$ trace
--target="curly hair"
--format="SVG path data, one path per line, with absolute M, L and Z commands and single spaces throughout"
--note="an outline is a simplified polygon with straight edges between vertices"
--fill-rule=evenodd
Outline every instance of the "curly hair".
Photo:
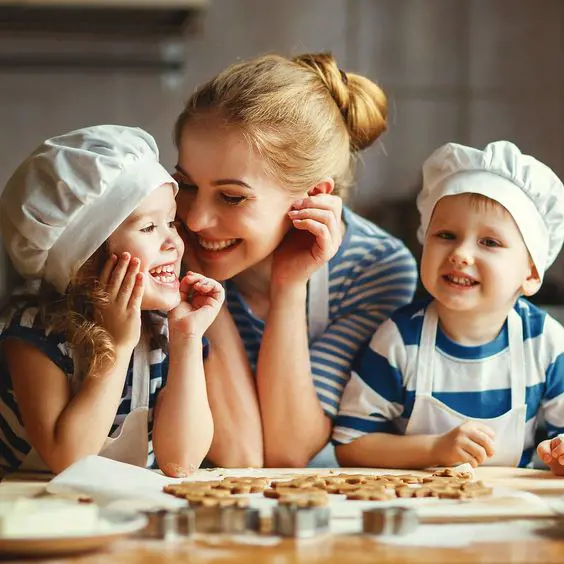
M 42 281 L 38 292 L 13 295 L 4 310 L 12 310 L 19 307 L 37 307 L 41 322 L 47 331 L 63 335 L 70 345 L 75 359 L 81 358 L 81 373 L 79 379 L 83 380 L 107 370 L 116 360 L 115 344 L 111 335 L 97 320 L 97 310 L 108 303 L 109 295 L 100 283 L 99 276 L 104 263 L 107 259 L 107 250 L 105 244 L 92 255 L 74 275 L 65 294 L 61 295 L 51 284 Z M 148 316 L 143 312 L 142 317 L 144 331 L 148 331 L 152 338 L 162 347 L 167 347 L 163 335 L 155 330 Z

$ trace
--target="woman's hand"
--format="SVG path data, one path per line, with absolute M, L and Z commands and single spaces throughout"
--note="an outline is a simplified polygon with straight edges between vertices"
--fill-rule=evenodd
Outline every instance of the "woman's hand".
M 119 258 L 114 254 L 106 261 L 100 276 L 100 283 L 102 287 L 108 294 L 108 302 L 100 306 L 96 312 L 97 322 L 101 324 L 112 337 L 116 346 L 133 349 L 139 341 L 141 333 L 141 306 L 144 289 L 143 273 L 139 272 L 140 266 L 140 261 L 137 257 L 133 257 L 125 251 Z
M 181 301 L 179 305 L 168 313 L 171 341 L 180 337 L 196 337 L 201 338 L 216 317 L 224 301 L 224 289 L 220 283 L 195 272 L 188 272 L 180 282 L 180 289 Z
M 342 241 L 342 228 L 341 223 L 342 201 L 340 197 L 327 194 L 318 194 L 294 202 L 292 209 L 287 214 L 294 225 L 275 252 L 272 270 L 272 285 L 284 285 L 299 282 L 307 282 L 312 274 L 335 255 Z

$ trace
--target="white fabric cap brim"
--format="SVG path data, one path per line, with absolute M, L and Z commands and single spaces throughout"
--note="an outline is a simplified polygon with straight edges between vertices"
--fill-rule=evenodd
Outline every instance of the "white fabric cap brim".
M 540 277 L 542 279 L 547 264 L 549 235 L 547 227 L 536 206 L 528 196 L 511 181 L 494 173 L 482 171 L 463 171 L 448 177 L 443 183 L 427 193 L 422 192 L 418 201 L 418 205 L 421 216 L 421 224 L 418 234 L 419 241 L 423 243 L 435 207 L 439 200 L 444 197 L 468 193 L 480 194 L 498 202 L 511 214 L 521 233 L 522 237 Z
M 119 189 L 108 189 L 105 194 L 85 206 L 61 234 L 52 248 L 45 264 L 44 278 L 50 281 L 60 293 L 64 293 L 71 279 L 88 258 L 98 249 L 119 226 L 138 206 L 146 196 L 164 184 L 172 186 L 175 196 L 179 188 L 167 171 L 151 155 L 142 161 L 138 160 L 124 170 L 120 177 L 116 180 L 115 185 L 119 185 Z

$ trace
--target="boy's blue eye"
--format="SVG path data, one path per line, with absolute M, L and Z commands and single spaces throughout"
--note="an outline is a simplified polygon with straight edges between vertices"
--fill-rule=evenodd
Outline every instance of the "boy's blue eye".
M 492 248 L 501 247 L 501 244 L 497 241 L 493 239 L 487 238 L 482 240 L 482 243 L 484 246 Z
M 435 235 L 438 237 L 438 238 L 448 240 L 454 240 L 455 238 L 454 234 L 450 232 L 440 232 Z
M 147 233 L 151 233 L 156 227 L 156 225 L 155 224 L 151 224 L 139 230 L 142 232 Z

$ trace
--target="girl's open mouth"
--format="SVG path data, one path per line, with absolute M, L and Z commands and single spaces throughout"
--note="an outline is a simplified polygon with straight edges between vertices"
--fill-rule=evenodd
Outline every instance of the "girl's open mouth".
M 158 284 L 170 287 L 176 287 L 179 285 L 179 281 L 175 271 L 175 263 L 170 263 L 172 264 L 162 265 L 149 270 L 149 274 L 151 275 L 151 279 Z

